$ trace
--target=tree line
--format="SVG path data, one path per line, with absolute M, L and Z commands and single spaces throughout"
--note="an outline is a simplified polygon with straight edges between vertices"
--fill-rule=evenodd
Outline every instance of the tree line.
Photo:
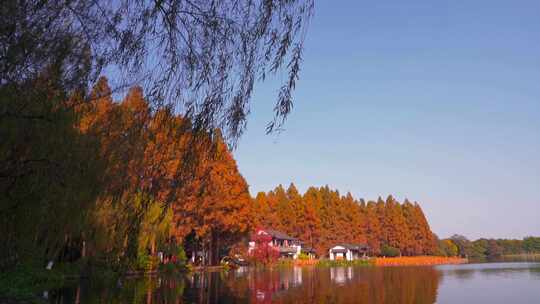
M 482 238 L 472 241 L 461 235 L 456 234 L 446 239 L 438 240 L 438 244 L 436 254 L 444 256 L 460 256 L 479 259 L 488 258 L 497 258 L 502 256 L 515 255 L 521 255 L 536 254 L 540 253 L 540 237 L 529 236 L 522 239 L 492 239 Z
M 283 231 L 303 241 L 305 245 L 313 247 L 321 255 L 325 255 L 328 249 L 338 243 L 364 243 L 370 246 L 372 254 L 392 256 L 397 255 L 428 255 L 434 253 L 436 246 L 434 236 L 420 206 L 417 202 L 412 203 L 406 199 L 402 204 L 390 195 L 385 201 L 380 197 L 375 201 L 356 200 L 349 192 L 345 195 L 340 195 L 339 191 L 331 189 L 327 186 L 318 188 L 312 186 L 301 196 L 293 183 L 286 189 L 281 185 L 267 193 L 261 192 L 254 198 L 253 207 L 254 224 L 259 226 L 272 228 Z

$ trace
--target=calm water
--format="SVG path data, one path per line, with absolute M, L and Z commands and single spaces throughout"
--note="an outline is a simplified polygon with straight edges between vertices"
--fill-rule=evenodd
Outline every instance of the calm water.
M 412 303 L 416 304 L 429 303 L 540 303 L 540 263 L 485 263 L 483 264 L 453 265 L 433 267 L 351 267 L 329 268 L 294 268 L 269 271 L 256 271 L 242 270 L 219 273 L 196 274 L 185 276 L 126 279 L 113 283 L 83 281 L 58 291 L 49 291 L 48 296 L 51 303 L 224 303 Z

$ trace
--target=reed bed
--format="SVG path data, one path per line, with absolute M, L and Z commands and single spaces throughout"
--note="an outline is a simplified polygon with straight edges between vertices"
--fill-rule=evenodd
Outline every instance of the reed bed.
M 315 265 L 320 261 L 317 259 L 310 259 L 304 260 L 298 259 L 294 261 L 294 264 L 297 266 L 308 266 Z
M 427 266 L 432 265 L 455 264 L 463 264 L 469 261 L 466 259 L 455 257 L 449 257 L 427 256 L 415 256 L 413 257 L 389 257 L 375 258 L 374 265 L 379 266 Z

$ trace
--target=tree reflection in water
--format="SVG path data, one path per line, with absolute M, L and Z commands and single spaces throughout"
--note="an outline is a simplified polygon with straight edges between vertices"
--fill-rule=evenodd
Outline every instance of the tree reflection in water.
M 52 293 L 49 303 L 144 303 L 148 304 L 159 303 L 176 303 L 180 304 L 189 303 L 362 303 L 435 303 L 441 272 L 432 267 L 364 267 L 306 268 L 294 267 L 269 270 L 232 271 L 227 273 L 214 272 L 210 273 L 197 273 L 185 276 L 177 276 L 125 279 L 116 284 L 101 282 L 84 282 Z

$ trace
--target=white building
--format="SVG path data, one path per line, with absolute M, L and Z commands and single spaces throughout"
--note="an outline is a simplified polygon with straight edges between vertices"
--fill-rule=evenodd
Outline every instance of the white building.
M 369 248 L 366 244 L 339 244 L 329 249 L 329 256 L 330 260 L 343 260 L 350 261 L 364 257 L 367 257 L 367 255 Z

